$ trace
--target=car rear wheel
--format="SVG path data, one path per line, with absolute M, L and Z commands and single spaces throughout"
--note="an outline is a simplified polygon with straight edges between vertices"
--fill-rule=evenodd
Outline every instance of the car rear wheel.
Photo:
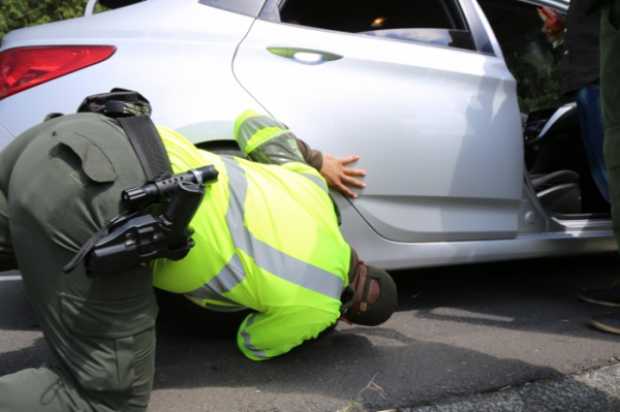
M 221 155 L 234 156 L 244 158 L 248 158 L 240 149 L 237 143 L 233 141 L 214 141 L 212 142 L 208 142 L 198 143 L 196 146 L 204 150 Z

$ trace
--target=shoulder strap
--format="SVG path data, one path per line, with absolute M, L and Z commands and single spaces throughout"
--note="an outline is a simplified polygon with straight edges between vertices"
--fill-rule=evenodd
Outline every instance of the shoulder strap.
M 172 170 L 168 156 L 162 141 L 150 117 L 146 116 L 136 116 L 132 117 L 122 117 L 116 119 L 125 132 L 140 162 L 148 180 L 153 180 L 160 177 L 172 175 Z
M 93 95 L 86 97 L 78 109 L 78 112 L 92 112 L 101 114 L 115 119 L 123 129 L 139 160 L 146 176 L 147 180 L 151 180 L 172 175 L 172 171 L 167 153 L 155 126 L 150 118 L 151 108 L 149 101 L 136 91 L 116 88 L 109 92 Z

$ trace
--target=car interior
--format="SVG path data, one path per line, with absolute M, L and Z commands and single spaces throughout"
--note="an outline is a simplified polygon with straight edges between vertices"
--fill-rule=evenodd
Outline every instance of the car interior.
M 464 29 L 460 20 L 454 16 L 458 13 L 453 2 L 423 0 L 422 4 L 405 0 L 394 0 L 382 2 L 367 1 L 342 0 L 335 3 L 328 0 L 314 0 L 311 8 L 304 1 L 290 0 L 285 2 L 280 12 L 281 22 L 293 22 L 306 26 L 356 33 L 379 30 L 418 27 L 433 28 L 447 28 Z M 424 13 L 419 12 L 424 9 Z M 346 15 L 346 19 L 341 18 Z
M 524 129 L 526 170 L 528 183 L 547 212 L 561 219 L 610 218 L 610 208 L 608 200 L 606 172 L 602 156 L 602 137 L 600 131 L 600 119 L 590 113 L 578 113 L 576 99 L 598 103 L 598 95 L 562 95 L 559 62 L 564 52 L 563 41 L 563 31 L 550 35 L 543 31 L 545 11 L 533 4 L 518 1 L 494 0 L 480 0 L 479 2 L 496 34 L 508 66 L 516 79 Z
M 367 0 L 363 1 L 343 0 L 336 2 L 329 0 L 315 0 L 310 7 L 308 2 L 300 0 L 287 0 L 273 16 L 276 21 L 286 23 L 366 35 L 389 38 L 393 40 L 431 43 L 435 45 L 476 50 L 472 38 L 464 24 L 458 7 L 454 1 L 442 0 L 420 0 L 413 2 L 406 0 L 375 1 Z
M 577 96 L 563 96 L 561 89 L 559 63 L 564 52 L 563 29 L 550 35 L 543 30 L 546 19 L 557 19 L 560 23 L 564 17 L 561 10 L 546 10 L 530 2 L 498 0 L 478 0 L 501 45 L 508 67 L 516 78 L 519 101 L 522 114 L 525 145 L 526 181 L 547 213 L 563 219 L 610 218 L 605 167 L 602 156 L 601 121 L 590 114 L 579 113 L 576 104 Z M 466 44 L 458 39 L 472 36 L 459 36 L 459 32 L 467 33 L 467 27 L 462 27 L 454 2 L 438 1 L 425 1 L 424 6 L 404 0 L 355 2 L 348 0 L 336 3 L 326 0 L 316 0 L 311 9 L 301 0 L 287 0 L 280 8 L 277 21 L 341 31 L 387 37 L 404 41 L 424 41 L 440 45 L 472 49 L 474 44 Z M 578 96 L 596 103 L 599 96 Z M 426 13 L 418 13 L 422 7 Z

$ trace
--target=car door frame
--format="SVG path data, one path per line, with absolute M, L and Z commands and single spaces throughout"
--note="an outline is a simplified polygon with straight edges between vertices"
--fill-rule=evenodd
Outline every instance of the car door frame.
M 343 213 L 343 229 L 349 239 L 365 239 L 357 248 L 369 262 L 388 268 L 396 269 L 499 260 L 583 252 L 583 246 L 590 241 L 587 236 L 583 236 L 582 242 L 568 241 L 566 237 L 555 232 L 549 232 L 543 227 L 532 228 L 531 221 L 528 230 L 524 230 L 521 223 L 518 233 L 542 232 L 539 237 L 519 236 L 514 239 L 427 243 L 394 243 L 378 235 L 358 213 L 349 201 L 338 196 L 337 201 Z M 479 51 L 498 57 L 505 63 L 503 53 L 495 35 L 483 11 L 475 0 L 458 0 L 466 16 L 466 21 Z M 523 206 L 519 215 L 522 222 L 536 207 L 536 202 L 528 196 L 526 178 L 522 184 L 523 195 Z M 547 5 L 568 9 L 567 1 L 557 0 L 514 0 L 541 5 Z M 264 19 L 269 12 L 269 7 L 282 3 L 282 0 L 267 0 L 259 18 Z M 615 249 L 615 244 L 604 238 L 600 249 Z M 588 246 L 596 248 L 593 243 Z

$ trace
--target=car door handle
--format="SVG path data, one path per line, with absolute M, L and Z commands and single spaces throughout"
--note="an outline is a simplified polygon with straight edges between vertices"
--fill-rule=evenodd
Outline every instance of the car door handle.
M 342 55 L 332 53 L 318 50 L 300 48 L 280 47 L 268 47 L 267 50 L 271 53 L 280 57 L 291 59 L 302 64 L 315 65 L 342 59 Z

